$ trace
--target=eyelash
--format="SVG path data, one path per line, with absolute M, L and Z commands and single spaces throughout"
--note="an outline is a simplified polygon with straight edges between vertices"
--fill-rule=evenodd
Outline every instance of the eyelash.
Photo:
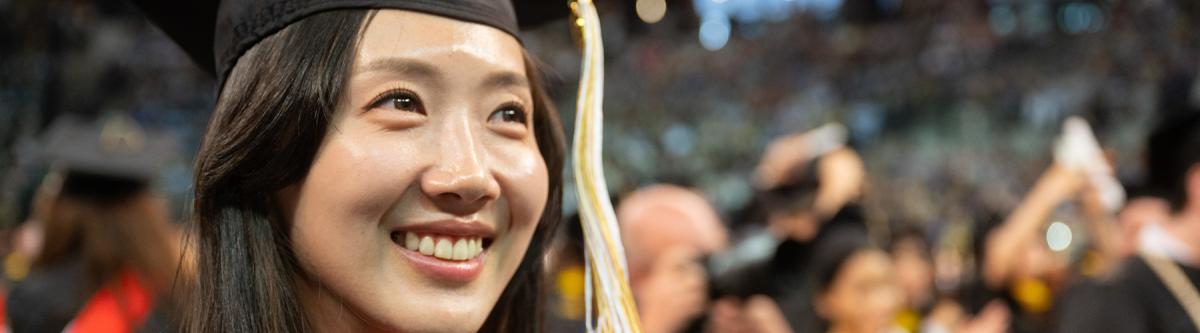
M 383 92 L 377 97 L 367 106 L 366 110 L 368 110 L 385 107 L 388 102 L 395 103 L 398 99 L 405 98 L 410 99 L 413 104 L 412 108 L 404 108 L 396 107 L 393 103 L 393 108 L 402 111 L 413 112 L 418 113 L 423 115 L 426 114 L 423 104 L 416 93 L 408 89 L 401 88 L 397 88 Z
M 413 110 L 405 109 L 393 106 L 396 110 L 413 112 L 425 115 L 426 112 L 419 96 L 411 90 L 403 88 L 396 88 L 384 92 L 372 100 L 364 110 L 370 110 L 383 107 L 390 102 L 394 103 L 397 99 L 404 98 L 412 99 L 411 100 Z M 509 102 L 502 105 L 489 115 L 488 120 L 495 116 L 500 115 L 499 112 L 506 110 L 515 110 L 517 121 L 512 121 L 500 119 L 502 121 L 519 123 L 524 125 L 528 123 L 528 112 L 524 106 L 517 102 Z
M 514 116 L 519 119 L 516 121 L 510 121 L 501 119 L 501 121 L 509 122 L 513 122 L 523 124 L 527 124 L 527 112 L 524 106 L 515 102 L 510 102 L 502 105 L 490 114 L 488 120 L 490 121 L 492 117 L 497 115 L 501 115 L 500 112 L 507 110 L 511 110 L 515 111 L 516 115 Z

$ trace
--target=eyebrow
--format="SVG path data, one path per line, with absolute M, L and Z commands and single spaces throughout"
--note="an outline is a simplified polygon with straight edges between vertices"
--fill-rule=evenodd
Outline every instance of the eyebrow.
M 435 79 L 441 77 L 441 72 L 434 66 L 425 62 L 400 58 L 387 58 L 372 61 L 366 65 L 361 67 L 355 71 L 355 75 L 366 72 L 381 71 L 396 73 L 408 77 L 414 77 L 420 79 Z
M 417 80 L 438 81 L 442 78 L 442 72 L 435 66 L 424 61 L 401 58 L 386 58 L 373 61 L 355 70 L 355 74 L 378 71 L 390 72 Z M 480 85 L 481 88 L 495 89 L 500 88 L 530 88 L 530 83 L 525 76 L 517 72 L 506 70 L 498 70 L 487 75 Z
M 488 75 L 484 80 L 481 86 L 487 88 L 524 88 L 528 89 L 530 86 L 527 78 L 523 75 L 510 71 L 498 71 Z

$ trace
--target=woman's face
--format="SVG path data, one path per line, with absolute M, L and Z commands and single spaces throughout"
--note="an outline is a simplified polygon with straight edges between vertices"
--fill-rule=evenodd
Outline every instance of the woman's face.
M 918 309 L 927 305 L 934 301 L 933 296 L 934 269 L 931 261 L 924 253 L 922 241 L 915 238 L 902 238 L 897 240 L 892 255 L 897 285 L 900 289 L 907 307 Z
M 518 267 L 527 249 L 548 197 L 548 173 L 533 133 L 533 103 L 520 43 L 510 35 L 492 27 L 407 11 L 381 10 L 365 27 L 335 116 L 307 176 L 301 182 L 281 191 L 278 196 L 286 219 L 291 222 L 290 236 L 301 274 L 297 277 L 301 302 L 310 321 L 321 331 L 377 330 L 412 332 L 465 332 L 479 329 Z
M 836 327 L 848 332 L 884 332 L 890 327 L 901 300 L 899 288 L 895 283 L 895 273 L 889 257 L 879 250 L 862 250 L 850 256 L 840 269 L 828 290 L 820 296 L 819 309 L 822 315 Z

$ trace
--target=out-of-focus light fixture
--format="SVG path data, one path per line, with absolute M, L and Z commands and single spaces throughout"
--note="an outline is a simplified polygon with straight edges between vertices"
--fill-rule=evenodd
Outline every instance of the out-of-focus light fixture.
M 635 6 L 636 13 L 639 18 L 646 23 L 651 24 L 659 22 L 665 15 L 667 7 L 666 0 L 637 0 Z
M 1020 29 L 1023 35 L 1027 37 L 1035 37 L 1040 36 L 1048 32 L 1054 28 L 1054 17 L 1052 9 L 1049 4 L 1041 2 L 1028 2 L 1020 7 L 1018 14 L 1020 25 Z
M 1100 8 L 1093 4 L 1087 3 L 1071 3 L 1060 9 L 1058 17 L 1060 25 L 1064 31 L 1073 34 L 1077 34 L 1085 32 L 1098 32 L 1103 28 L 1104 22 L 1104 16 Z
M 712 51 L 718 50 L 724 47 L 730 37 L 731 29 L 731 23 L 728 17 L 718 12 L 714 12 L 705 16 L 699 30 L 699 38 L 702 45 L 705 49 Z
M 1018 18 L 1012 8 L 1007 6 L 997 6 L 990 9 L 988 22 L 991 29 L 996 35 L 1002 37 L 1010 35 L 1015 32 L 1018 26 Z

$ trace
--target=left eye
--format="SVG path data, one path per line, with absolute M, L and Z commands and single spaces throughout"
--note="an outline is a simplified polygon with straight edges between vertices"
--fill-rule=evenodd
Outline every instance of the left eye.
M 489 116 L 488 121 L 496 121 L 517 123 L 526 124 L 526 114 L 524 110 L 515 106 L 507 106 L 495 111 Z

